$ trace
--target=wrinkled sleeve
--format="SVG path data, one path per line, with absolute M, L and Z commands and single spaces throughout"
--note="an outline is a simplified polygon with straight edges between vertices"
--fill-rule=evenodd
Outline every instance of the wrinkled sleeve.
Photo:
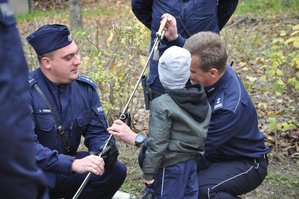
M 167 47 L 168 48 L 172 46 L 176 46 L 183 47 L 186 41 L 186 39 L 180 35 L 178 35 L 180 36 L 176 39 L 172 41 L 169 41 L 165 42 L 165 43 Z
M 109 134 L 107 130 L 108 126 L 105 115 L 105 113 L 98 95 L 96 90 L 95 89 L 91 89 L 90 91 L 89 89 L 89 100 L 91 107 L 91 114 L 92 116 L 87 129 L 83 135 L 84 135 L 85 139 L 84 143 L 91 153 L 92 152 L 98 152 L 100 148 L 105 142 L 109 137 Z M 114 145 L 115 144 L 115 140 L 112 136 L 111 141 Z
M 154 176 L 158 170 L 162 162 L 163 157 L 168 146 L 170 134 L 171 122 L 167 110 L 162 107 L 164 106 L 160 104 L 159 101 L 153 101 L 151 106 L 150 115 L 149 135 L 148 144 L 147 150 L 145 154 L 145 158 L 143 164 L 143 174 L 144 172 L 143 178 L 147 180 L 153 179 L 153 175 Z
M 131 2 L 132 10 L 137 19 L 142 23 L 148 28 L 151 30 L 152 14 L 152 1 L 154 0 L 131 0 Z

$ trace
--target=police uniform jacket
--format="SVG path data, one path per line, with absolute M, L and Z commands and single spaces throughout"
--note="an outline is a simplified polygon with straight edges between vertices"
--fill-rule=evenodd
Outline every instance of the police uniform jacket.
M 27 83 L 28 70 L 18 30 L 16 27 L 16 20 L 10 7 L 7 0 L 0 0 L 0 76 L 0 124 L 0 157 L 1 161 L 0 168 L 0 197 L 8 199 L 20 198 L 24 199 L 41 198 L 48 199 L 46 180 L 43 172 L 39 169 L 33 156 L 34 150 L 32 143 L 32 139 L 33 129 L 30 123 L 30 113 L 28 105 L 25 102 L 29 87 Z
M 218 33 L 232 15 L 238 3 L 238 0 L 228 0 L 224 1 L 210 0 L 170 0 L 172 1 L 164 0 L 131 0 L 132 10 L 138 20 L 151 30 L 151 46 L 153 45 L 156 34 L 159 29 L 162 14 L 168 13 L 175 17 L 177 22 L 177 28 L 178 32 L 182 37 L 187 38 L 196 33 L 202 31 L 210 31 Z M 147 84 L 149 85 L 156 84 L 159 88 L 153 88 L 155 92 L 164 93 L 164 89 L 161 84 L 158 77 L 158 62 L 152 59 L 150 61 L 150 73 L 147 79 Z M 159 53 L 161 56 L 166 49 L 170 45 L 165 38 L 159 46 Z
M 107 125 L 103 109 L 97 93 L 95 84 L 85 77 L 80 76 L 78 79 L 69 84 L 63 85 L 56 85 L 45 77 L 40 68 L 32 72 L 29 79 L 30 87 L 30 93 L 29 102 L 32 114 L 32 123 L 35 128 L 35 132 L 34 143 L 36 152 L 35 157 L 41 168 L 49 174 L 55 172 L 67 175 L 71 173 L 71 164 L 75 157 L 66 154 L 62 140 L 60 136 L 57 132 L 57 125 L 51 112 L 45 101 L 35 88 L 34 85 L 37 84 L 40 88 L 53 108 L 54 113 L 62 125 L 66 138 L 70 146 L 70 154 L 74 156 L 80 143 L 81 134 L 85 139 L 84 143 L 90 151 L 96 152 L 109 136 L 107 129 Z
M 264 154 L 269 152 L 269 148 L 264 145 L 265 135 L 259 131 L 256 109 L 241 81 L 231 66 L 227 66 L 226 70 L 222 77 L 215 85 L 205 88 L 212 111 L 212 115 L 205 148 L 206 151 L 205 156 L 207 160 L 212 161 L 229 160 L 243 158 L 259 158 Z
M 154 99 L 151 104 L 150 115 L 150 121 L 147 148 L 143 164 L 144 179 L 152 179 L 158 170 L 158 169 L 188 160 L 200 156 L 204 153 L 204 146 L 211 114 L 211 109 L 208 103 L 203 87 L 192 86 L 185 89 L 181 89 L 167 90 L 167 93 L 160 96 Z

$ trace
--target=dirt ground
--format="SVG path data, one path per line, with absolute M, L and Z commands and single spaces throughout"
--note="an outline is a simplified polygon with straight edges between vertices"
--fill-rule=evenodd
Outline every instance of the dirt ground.
M 268 175 L 262 184 L 255 190 L 241 197 L 247 199 L 258 199 L 256 198 L 263 199 L 299 199 L 299 167 L 298 161 L 286 159 L 282 161 L 279 161 L 275 158 L 271 158 L 268 169 Z

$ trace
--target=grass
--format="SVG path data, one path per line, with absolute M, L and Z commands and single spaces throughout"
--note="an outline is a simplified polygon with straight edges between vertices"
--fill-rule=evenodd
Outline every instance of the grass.
M 297 0 L 248 0 L 240 0 L 240 2 L 237 9 L 237 14 L 249 14 L 247 13 L 258 15 L 271 14 L 283 11 L 293 12 L 298 14 L 299 6 L 299 1 Z
M 271 170 L 268 174 L 267 179 L 272 186 L 280 187 L 283 186 L 290 188 L 299 189 L 299 181 L 298 176 L 291 175 L 285 174 L 278 174 L 272 171 Z
M 39 10 L 33 11 L 28 14 L 17 15 L 16 18 L 18 22 L 22 22 L 25 21 L 30 23 L 30 22 L 41 19 L 46 19 L 48 20 L 54 16 L 55 16 L 55 18 L 65 19 L 68 18 L 68 13 L 66 10 L 60 9 L 50 9 L 46 11 L 47 12 Z
M 263 182 L 258 188 L 253 191 L 242 196 L 243 199 L 255 199 L 257 198 L 262 199 L 295 199 L 299 198 L 299 175 L 298 171 L 299 161 L 291 160 L 284 159 L 283 161 L 279 161 L 275 158 L 271 158 L 268 169 L 268 174 Z

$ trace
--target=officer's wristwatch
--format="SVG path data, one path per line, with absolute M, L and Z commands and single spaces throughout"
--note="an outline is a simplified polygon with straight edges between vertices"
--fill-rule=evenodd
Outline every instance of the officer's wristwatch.
M 137 134 L 136 138 L 135 139 L 135 146 L 140 147 L 143 142 L 144 142 L 145 138 L 146 137 L 140 134 Z

